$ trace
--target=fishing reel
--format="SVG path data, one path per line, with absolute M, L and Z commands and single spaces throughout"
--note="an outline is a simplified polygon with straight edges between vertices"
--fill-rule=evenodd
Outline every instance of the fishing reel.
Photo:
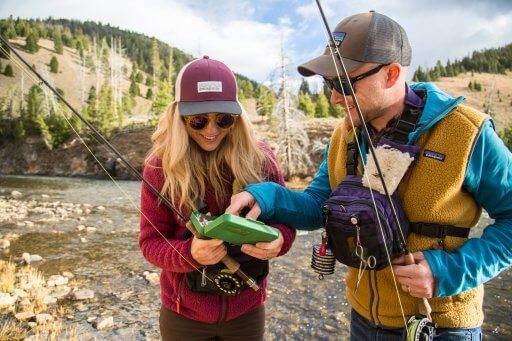
M 313 246 L 311 264 L 311 266 L 318 275 L 318 279 L 321 280 L 323 279 L 325 275 L 330 275 L 334 273 L 335 269 L 336 258 L 333 253 L 330 249 L 328 245 L 327 236 L 325 230 L 322 234 L 322 240 L 321 244 L 317 244 Z
M 227 295 L 236 295 L 240 291 L 242 287 L 242 283 L 238 276 L 234 275 L 227 269 L 220 271 L 220 272 L 214 276 L 213 281 L 217 289 L 223 293 Z
M 434 339 L 435 331 L 437 325 L 429 319 L 423 315 L 411 316 L 407 322 L 406 328 L 403 333 L 403 341 L 431 341 Z

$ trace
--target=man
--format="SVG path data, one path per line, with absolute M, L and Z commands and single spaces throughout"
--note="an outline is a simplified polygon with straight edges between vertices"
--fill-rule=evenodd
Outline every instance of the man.
M 351 337 L 357 341 L 385 337 L 400 339 L 405 317 L 419 314 L 418 298 L 431 298 L 432 320 L 437 323 L 436 340 L 465 335 L 465 340 L 481 339 L 483 284 L 512 264 L 512 155 L 495 133 L 493 124 L 489 117 L 463 104 L 464 97 L 453 98 L 429 83 L 406 84 L 406 67 L 410 65 L 411 49 L 406 33 L 398 23 L 379 13 L 372 12 L 354 15 L 343 20 L 336 26 L 334 35 L 353 85 L 357 99 L 374 143 L 383 135 L 393 133 L 407 108 L 417 110 L 419 115 L 406 135 L 407 142 L 421 148 L 415 164 L 400 185 L 401 200 L 413 231 L 407 239 L 407 245 L 414 253 L 415 265 L 405 265 L 402 258 L 394 260 L 392 269 L 399 284 L 405 291 L 395 289 L 389 267 L 381 271 L 365 271 L 356 293 L 357 269 L 349 268 L 347 279 L 347 298 L 352 308 Z M 327 152 L 313 180 L 303 192 L 295 192 L 270 182 L 249 185 L 243 192 L 233 196 L 228 212 L 237 214 L 243 207 L 252 207 L 247 217 L 278 221 L 302 229 L 317 229 L 322 227 L 322 205 L 347 173 L 347 145 L 355 139 L 348 118 L 334 131 Z M 343 83 L 339 83 L 331 52 L 327 47 L 324 54 L 300 66 L 299 71 L 303 76 L 321 75 L 332 88 L 331 105 L 343 105 L 356 127 L 361 127 L 354 105 L 354 97 Z M 480 238 L 467 238 L 469 229 L 477 223 L 483 206 L 495 222 L 486 227 Z M 357 129 L 363 156 L 368 154 L 367 143 L 361 130 Z M 245 244 L 243 251 L 251 255 L 253 247 Z M 340 92 L 345 92 L 347 103 Z

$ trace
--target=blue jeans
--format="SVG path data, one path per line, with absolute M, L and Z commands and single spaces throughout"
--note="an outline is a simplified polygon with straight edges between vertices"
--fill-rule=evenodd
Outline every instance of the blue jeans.
M 383 341 L 401 341 L 402 337 L 403 329 L 384 329 L 377 326 L 370 322 L 353 310 L 351 313 L 350 338 L 351 341 L 364 341 L 368 340 Z M 448 328 L 437 328 L 433 339 L 439 341 L 446 340 L 450 341 L 454 340 L 461 341 L 478 341 L 482 340 L 482 336 L 481 327 L 462 329 Z

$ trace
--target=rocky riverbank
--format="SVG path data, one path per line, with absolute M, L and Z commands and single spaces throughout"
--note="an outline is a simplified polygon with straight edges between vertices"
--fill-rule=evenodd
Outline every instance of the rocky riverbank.
M 102 180 L 37 177 L 0 177 L 0 279 L 0 306 L 0 339 L 14 339 L 45 340 L 49 338 L 79 340 L 159 340 L 158 313 L 160 306 L 159 270 L 151 265 L 141 256 L 138 246 L 138 220 L 139 184 L 130 180 L 118 183 L 127 196 L 123 195 L 111 182 Z M 292 250 L 285 256 L 272 260 L 266 309 L 266 340 L 326 340 L 347 338 L 350 310 L 345 295 L 343 278 L 346 268 L 337 264 L 335 274 L 320 281 L 309 267 L 312 246 L 320 240 L 319 232 L 302 232 L 298 234 Z M 509 316 L 512 309 L 512 271 L 508 270 L 487 284 L 484 305 L 486 319 L 483 327 L 488 339 L 506 340 L 512 338 L 512 329 Z M 483 215 L 479 225 L 472 235 L 477 237 L 489 220 L 488 216 Z

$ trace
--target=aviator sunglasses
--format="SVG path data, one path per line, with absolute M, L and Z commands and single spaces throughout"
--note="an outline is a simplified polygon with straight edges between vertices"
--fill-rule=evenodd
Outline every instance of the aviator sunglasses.
M 324 80 L 328 88 L 332 91 L 334 88 L 338 93 L 343 94 L 346 96 L 354 95 L 353 94 L 350 87 L 348 82 L 344 78 L 338 79 L 340 78 L 331 79 L 324 77 Z M 354 77 L 350 77 L 349 79 L 353 87 L 356 82 L 377 73 L 385 66 L 389 65 L 391 64 L 382 64 L 360 75 Z
M 238 115 L 229 114 L 225 113 L 219 113 L 215 114 L 202 114 L 187 116 L 183 117 L 184 121 L 194 130 L 201 130 L 207 127 L 211 119 L 214 119 L 214 121 L 219 128 L 224 129 L 230 128 L 234 123 Z

